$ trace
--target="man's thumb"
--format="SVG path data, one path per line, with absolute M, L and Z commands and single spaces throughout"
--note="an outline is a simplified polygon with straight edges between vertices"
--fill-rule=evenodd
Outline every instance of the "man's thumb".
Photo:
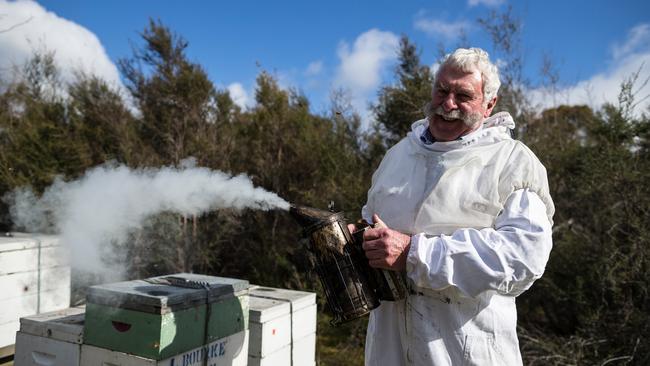
M 373 216 L 372 218 L 374 223 L 375 223 L 374 227 L 377 228 L 387 228 L 387 226 L 380 218 L 378 214 L 373 214 Z

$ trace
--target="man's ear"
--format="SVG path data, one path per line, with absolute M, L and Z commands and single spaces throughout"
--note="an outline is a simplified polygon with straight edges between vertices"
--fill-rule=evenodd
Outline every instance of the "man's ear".
M 490 116 L 492 112 L 492 111 L 496 105 L 498 99 L 499 98 L 495 96 L 492 100 L 489 101 L 486 107 L 486 110 L 483 117 L 486 118 Z

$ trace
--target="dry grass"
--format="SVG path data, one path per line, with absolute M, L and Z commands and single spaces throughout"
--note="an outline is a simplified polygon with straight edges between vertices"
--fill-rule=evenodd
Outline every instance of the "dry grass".
M 337 327 L 332 327 L 329 323 L 332 318 L 330 315 L 320 311 L 318 315 L 317 344 L 317 365 L 322 366 L 335 366 L 339 365 L 360 366 L 364 365 L 364 355 L 365 333 L 367 325 L 367 317 L 344 324 Z

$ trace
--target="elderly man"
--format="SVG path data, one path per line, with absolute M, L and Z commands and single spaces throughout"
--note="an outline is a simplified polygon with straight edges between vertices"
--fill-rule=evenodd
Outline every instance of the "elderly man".
M 379 225 L 365 232 L 363 247 L 371 267 L 406 272 L 409 294 L 405 300 L 393 302 L 385 301 L 371 313 L 366 340 L 366 365 L 518 365 L 522 363 L 516 332 L 516 297 L 527 289 L 542 275 L 552 246 L 551 231 L 554 208 L 549 192 L 545 168 L 524 144 L 511 138 L 510 130 L 515 125 L 509 114 L 502 112 L 491 116 L 500 83 L 497 69 L 483 49 L 459 49 L 447 56 L 436 74 L 431 101 L 427 107 L 427 118 L 414 123 L 408 135 L 388 151 L 374 175 L 362 217 Z

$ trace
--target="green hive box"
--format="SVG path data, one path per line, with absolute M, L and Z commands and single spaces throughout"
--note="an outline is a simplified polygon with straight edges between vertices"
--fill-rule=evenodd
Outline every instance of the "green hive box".
M 228 336 L 248 328 L 248 281 L 235 279 L 194 274 L 182 273 L 146 279 L 93 286 L 88 290 L 84 330 L 84 343 L 100 347 L 157 360 L 164 359 Z

